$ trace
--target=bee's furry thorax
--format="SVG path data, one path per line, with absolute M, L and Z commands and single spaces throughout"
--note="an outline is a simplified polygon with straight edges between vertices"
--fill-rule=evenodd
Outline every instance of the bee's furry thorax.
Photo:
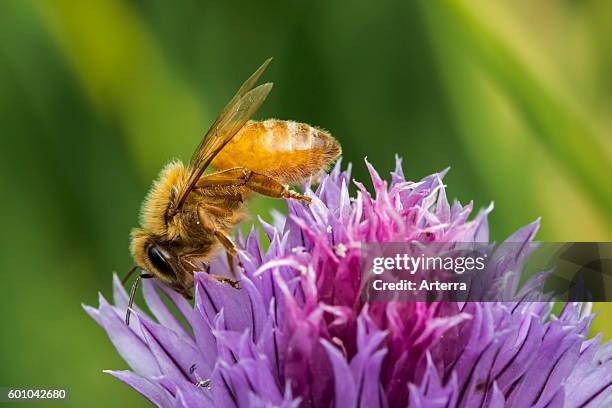
M 173 231 L 172 223 L 168 224 L 167 215 L 169 206 L 173 204 L 173 200 L 177 190 L 185 183 L 187 176 L 187 169 L 181 161 L 177 160 L 173 160 L 166 165 L 160 173 L 158 178 L 153 184 L 146 197 L 141 208 L 140 221 L 142 228 L 158 236 L 169 235 L 167 238 L 173 239 L 172 235 L 178 235 L 179 231 Z

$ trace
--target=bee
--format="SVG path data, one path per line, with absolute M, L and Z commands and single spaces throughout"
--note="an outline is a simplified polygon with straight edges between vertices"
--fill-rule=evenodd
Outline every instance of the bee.
M 226 250 L 232 269 L 238 248 L 231 237 L 231 230 L 246 217 L 244 202 L 254 193 L 281 199 L 294 199 L 310 204 L 310 198 L 288 188 L 288 184 L 302 182 L 330 165 L 341 153 L 341 146 L 327 131 L 302 123 L 272 119 L 261 121 L 250 120 L 269 94 L 273 83 L 267 83 L 254 87 L 271 60 L 267 59 L 244 83 L 218 116 L 199 144 L 187 166 L 180 161 L 172 161 L 162 169 L 142 205 L 140 221 L 141 226 L 132 230 L 130 249 L 136 264 L 124 279 L 124 283 L 136 269 L 142 270 L 132 285 L 126 319 L 127 326 L 135 294 L 141 280 L 155 277 L 190 300 L 194 283 L 194 272 L 200 270 L 222 248 Z M 225 276 L 212 275 L 218 279 L 237 288 L 237 282 Z M 216 171 L 204 174 L 211 165 Z

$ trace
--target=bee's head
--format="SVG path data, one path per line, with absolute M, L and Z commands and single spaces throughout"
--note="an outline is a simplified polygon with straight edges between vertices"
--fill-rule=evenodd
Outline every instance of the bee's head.
M 131 250 L 132 254 L 138 266 L 145 271 L 153 275 L 187 298 L 192 297 L 189 290 L 193 285 L 193 276 L 185 271 L 181 265 L 173 248 L 157 239 L 156 236 L 142 229 L 135 229 L 132 231 Z

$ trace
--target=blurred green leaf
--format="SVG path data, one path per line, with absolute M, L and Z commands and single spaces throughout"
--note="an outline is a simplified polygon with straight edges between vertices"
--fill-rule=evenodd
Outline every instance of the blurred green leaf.
M 596 126 L 586 122 L 580 114 L 571 109 L 571 104 L 564 100 L 564 95 L 547 86 L 546 81 L 541 78 L 530 68 L 528 62 L 521 60 L 509 44 L 497 34 L 492 26 L 489 12 L 488 25 L 483 17 L 469 3 L 458 0 L 449 0 L 442 2 L 422 2 L 423 8 L 430 22 L 430 28 L 433 37 L 444 36 L 447 42 L 453 42 L 445 50 L 453 48 L 452 53 L 465 53 L 465 58 L 471 61 L 485 72 L 512 102 L 512 106 L 520 113 L 524 122 L 547 150 L 565 176 L 573 178 L 575 186 L 583 192 L 599 209 L 601 221 L 607 225 L 608 231 L 612 230 L 612 192 L 607 181 L 607 176 L 612 173 L 612 160 L 609 148 L 594 134 Z M 449 83 L 450 87 L 463 85 L 454 77 L 455 82 Z M 443 70 L 453 69 L 448 65 L 442 65 Z M 521 156 L 515 155 L 513 160 L 521 160 Z M 504 15 L 494 16 L 502 20 Z

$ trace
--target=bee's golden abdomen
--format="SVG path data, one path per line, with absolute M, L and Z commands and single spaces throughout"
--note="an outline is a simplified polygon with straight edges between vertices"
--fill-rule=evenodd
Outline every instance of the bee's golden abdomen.
M 341 152 L 340 144 L 326 131 L 298 122 L 271 119 L 261 122 L 249 121 L 223 149 L 212 162 L 213 166 L 219 170 L 235 167 L 244 167 L 254 171 L 271 176 L 284 183 L 293 183 L 300 182 L 312 175 L 325 168 L 339 156 Z

